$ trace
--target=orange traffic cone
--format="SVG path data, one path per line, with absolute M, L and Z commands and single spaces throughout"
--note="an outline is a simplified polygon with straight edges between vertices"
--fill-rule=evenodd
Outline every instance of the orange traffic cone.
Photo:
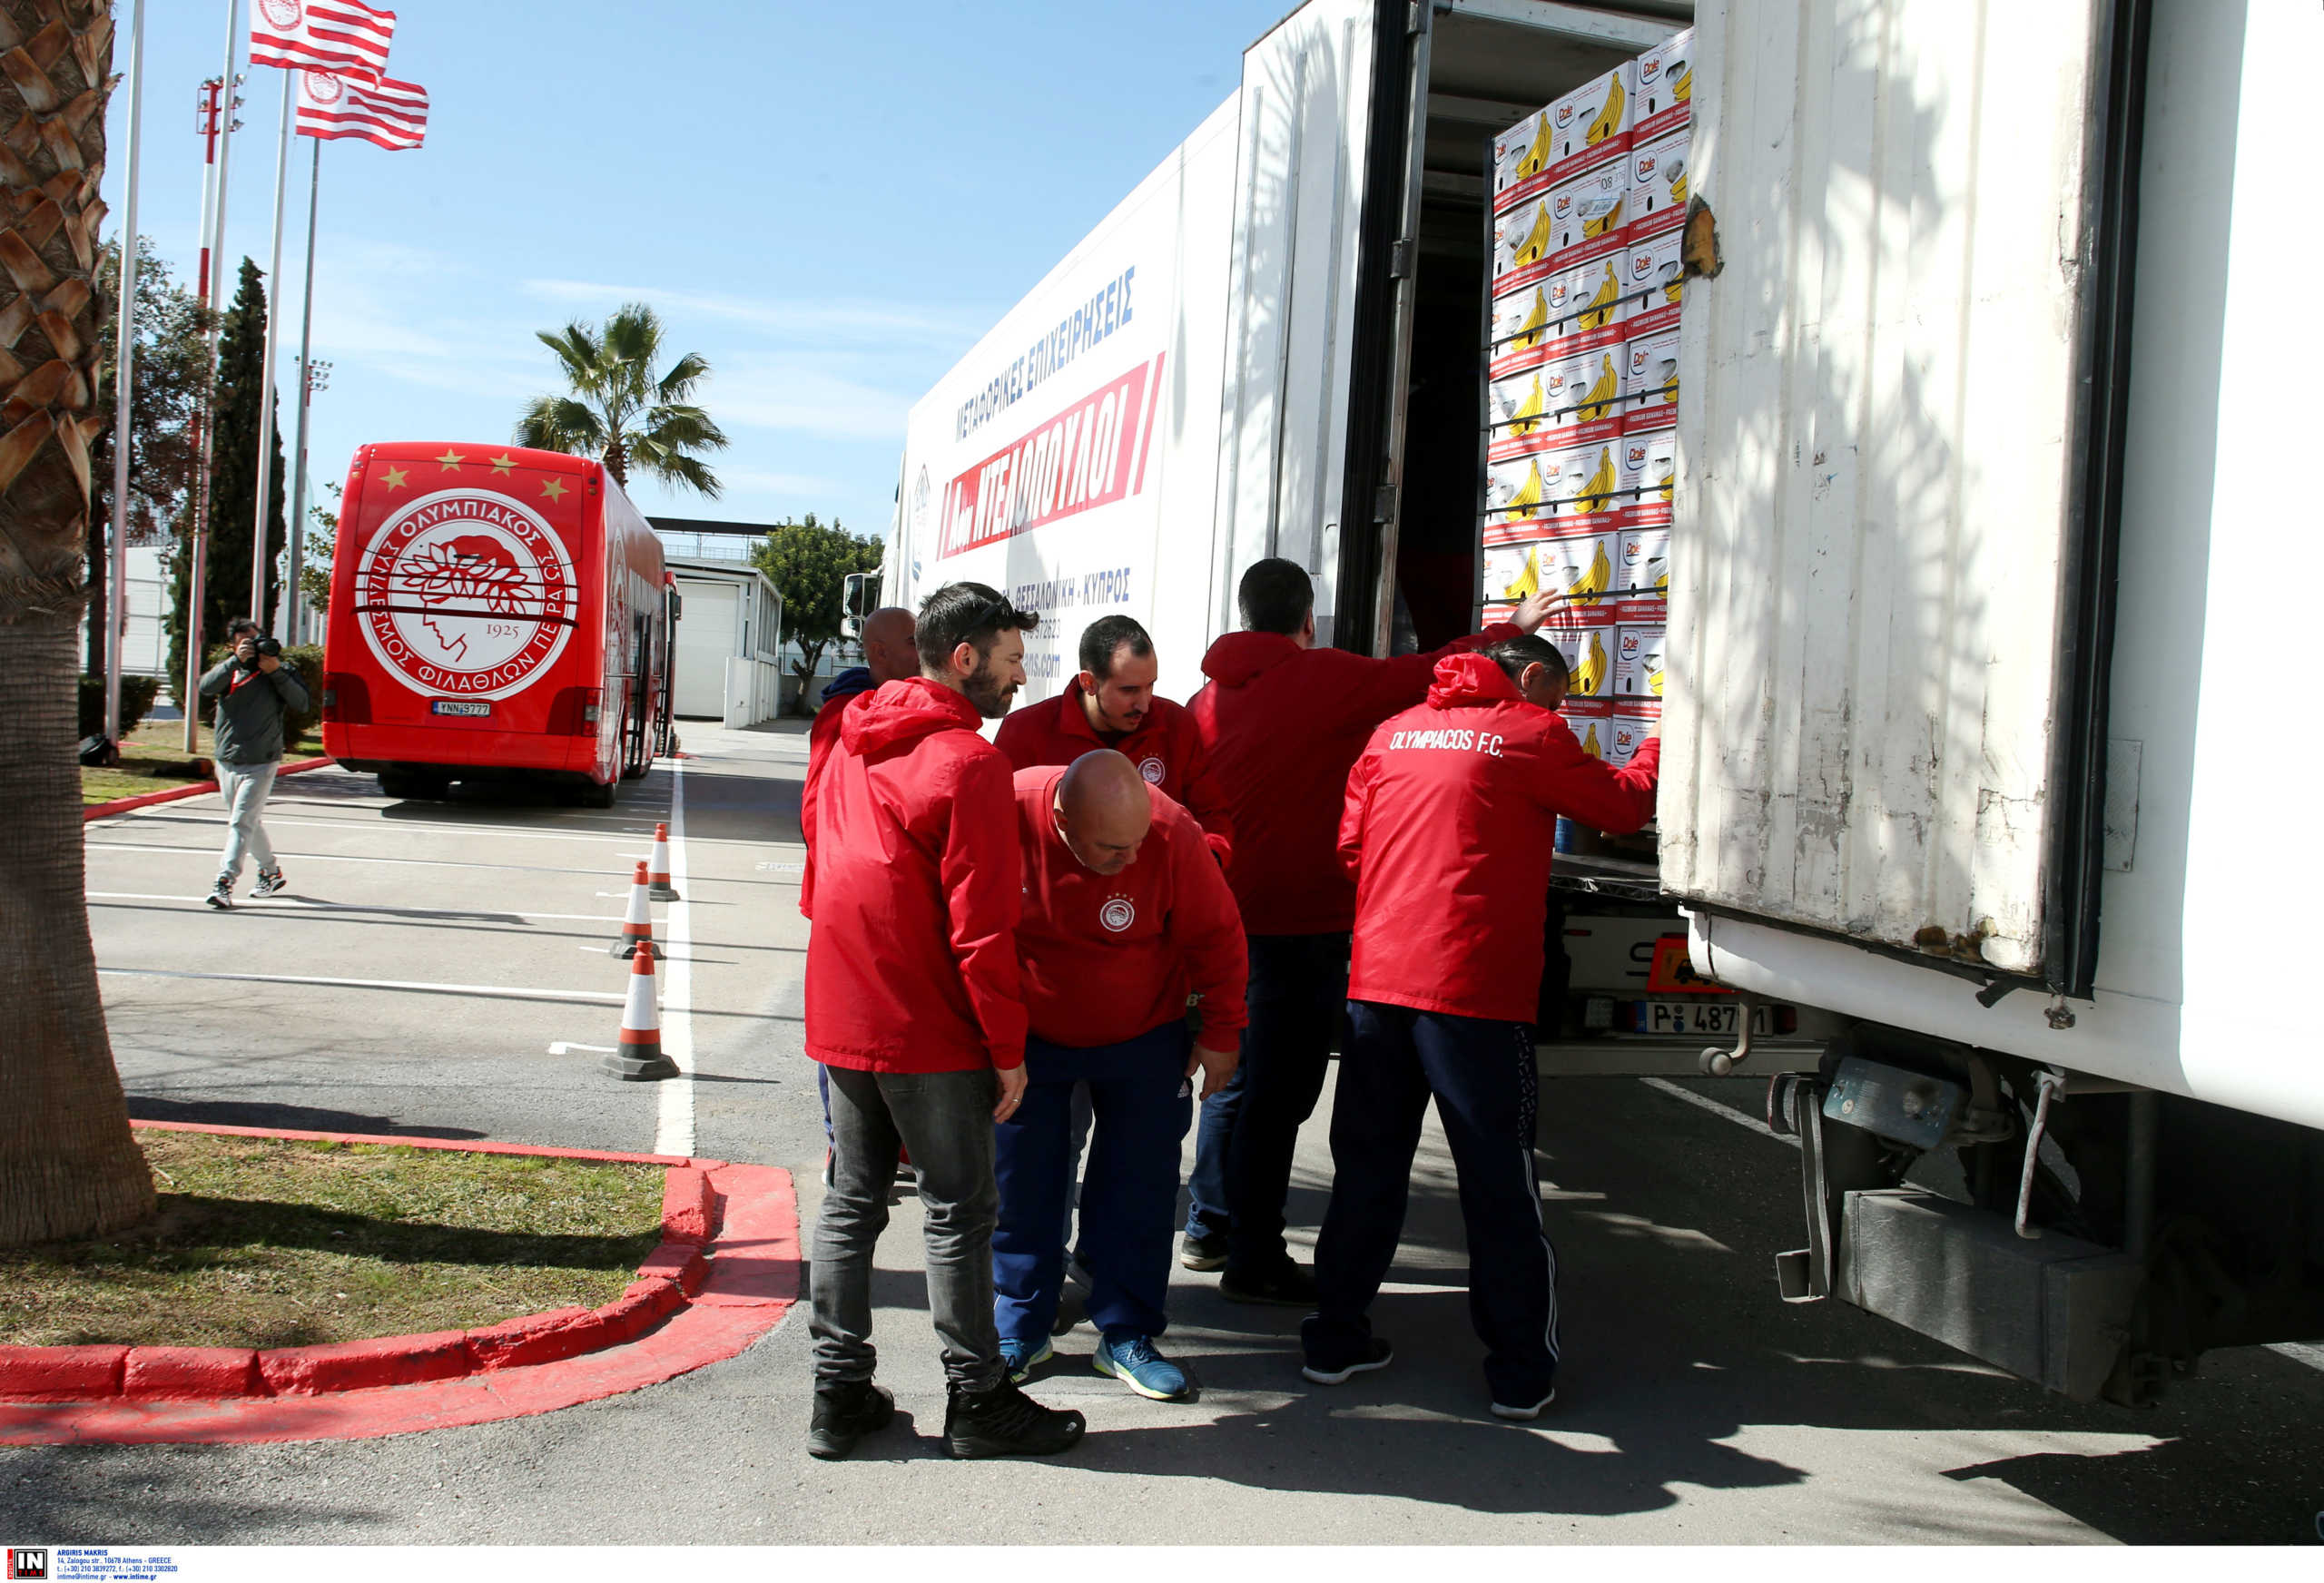
M 681 900 L 671 882 L 670 860 L 666 823 L 656 823 L 649 877 L 651 887 L 650 894 L 654 900 L 666 901 Z
M 628 897 L 627 909 L 620 937 L 611 952 L 618 959 L 628 959 L 634 957 L 641 944 L 650 946 L 654 943 L 647 900 L 649 884 L 646 862 L 642 860 L 636 862 L 633 886 Z
M 677 1067 L 662 1051 L 658 1024 L 658 1012 L 653 964 L 658 950 L 650 940 L 641 942 L 634 956 L 617 1050 L 603 1057 L 604 1068 L 625 1080 L 655 1080 L 679 1076 Z

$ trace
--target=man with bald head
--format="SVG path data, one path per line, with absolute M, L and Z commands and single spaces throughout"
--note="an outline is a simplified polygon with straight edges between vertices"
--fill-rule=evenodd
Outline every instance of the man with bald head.
M 915 646 L 915 623 L 911 610 L 890 605 L 874 611 L 865 618 L 859 638 L 865 664 L 838 673 L 826 684 L 809 733 L 809 763 L 802 797 L 803 808 L 813 792 L 824 762 L 839 740 L 840 722 L 851 700 L 871 693 L 881 684 L 919 674 L 920 664 Z
M 1243 1020 L 1246 957 L 1239 914 L 1198 822 L 1118 752 L 1099 748 L 1065 766 L 1027 769 L 1015 774 L 1025 897 L 1017 939 L 1029 1024 L 1024 1100 L 996 1129 L 1000 1210 L 993 1244 L 996 1323 L 1012 1379 L 1049 1359 L 1065 1264 L 1064 1217 L 1072 1173 L 1069 1108 L 1075 1084 L 1088 1084 L 1094 1113 L 1094 1140 L 1080 1204 L 1080 1250 L 1092 1284 L 1087 1314 L 1100 1334 L 1094 1368 L 1154 1400 L 1187 1400 L 1193 1389 L 1184 1372 L 1155 1350 L 1166 1316 L 1181 1144 L 1191 1120 L 1192 1077 L 1199 1070 L 1206 1098 L 1233 1076 Z M 1189 998 L 1198 1000 L 1200 1033 L 1188 1021 Z

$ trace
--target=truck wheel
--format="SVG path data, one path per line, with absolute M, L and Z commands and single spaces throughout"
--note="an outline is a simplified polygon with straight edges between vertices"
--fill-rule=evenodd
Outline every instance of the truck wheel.
M 581 806 L 595 809 L 611 809 L 615 805 L 620 782 L 616 780 L 602 784 L 593 783 L 584 788 L 576 799 Z

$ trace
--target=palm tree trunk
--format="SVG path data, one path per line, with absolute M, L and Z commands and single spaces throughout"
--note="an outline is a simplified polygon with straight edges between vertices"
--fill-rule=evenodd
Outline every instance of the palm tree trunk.
M 617 484 L 625 489 L 627 452 L 625 442 L 619 431 L 615 430 L 603 456 L 604 464 Z
M 106 208 L 99 198 L 113 27 L 103 0 L 0 0 L 0 668 L 11 693 L 0 717 L 0 932 L 8 950 L 0 967 L 0 1246 L 101 1233 L 141 1220 L 153 1208 L 153 1183 L 133 1136 L 104 1024 L 86 909 L 76 752 L 75 626 L 86 595 L 81 558 L 89 507 L 89 444 L 104 422 L 91 414 L 99 350 L 95 240 Z

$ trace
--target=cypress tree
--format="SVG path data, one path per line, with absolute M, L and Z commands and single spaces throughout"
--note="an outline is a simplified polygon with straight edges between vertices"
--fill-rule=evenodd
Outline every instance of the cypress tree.
M 286 477 L 280 421 L 274 425 L 268 506 L 266 605 L 259 612 L 248 612 L 261 403 L 276 401 L 263 365 L 268 309 L 262 272 L 246 257 L 241 263 L 237 290 L 222 321 L 216 434 L 213 446 L 203 618 L 204 647 L 222 642 L 227 622 L 248 614 L 267 624 L 279 595 L 281 578 L 277 560 L 287 540 Z M 172 576 L 173 669 L 182 662 L 185 613 L 191 568 L 191 509 Z

